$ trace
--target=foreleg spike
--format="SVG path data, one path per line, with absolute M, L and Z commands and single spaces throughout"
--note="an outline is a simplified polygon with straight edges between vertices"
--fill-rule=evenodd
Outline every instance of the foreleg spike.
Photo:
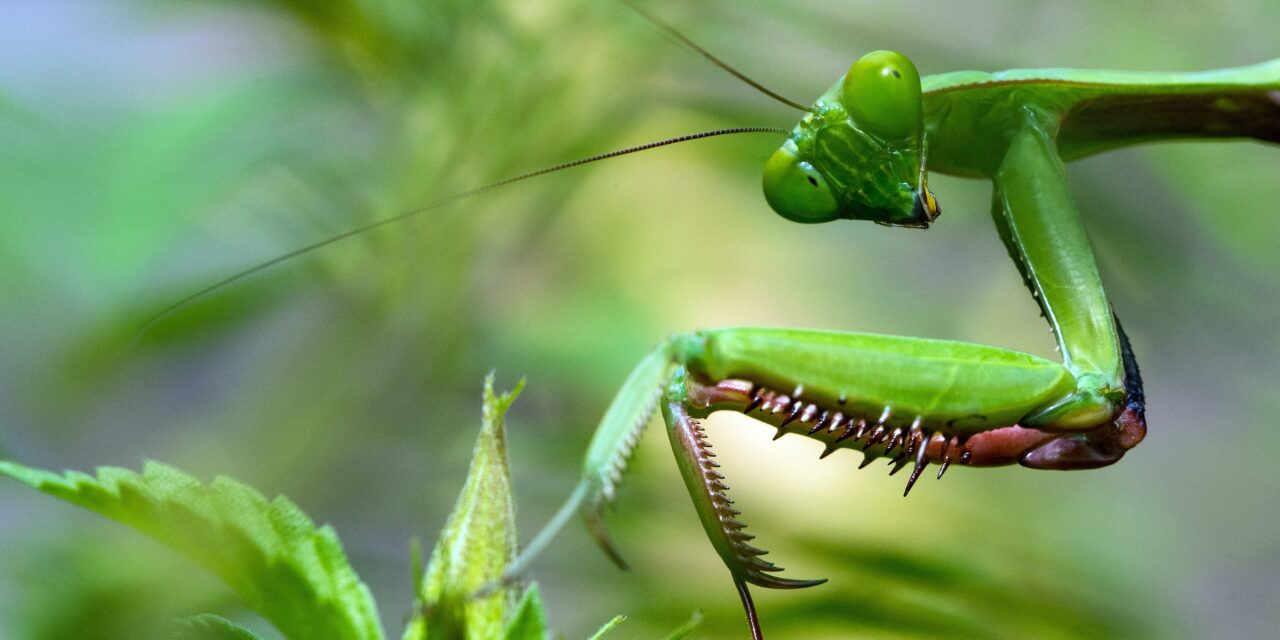
M 912 488 L 920 476 L 923 470 L 928 466 L 927 448 L 921 444 L 916 452 L 915 464 L 913 469 L 906 484 L 903 495 L 904 497 L 908 496 Z
M 936 478 L 940 480 L 948 469 L 951 463 L 951 460 L 949 456 L 946 457 L 944 457 L 939 469 L 937 476 Z

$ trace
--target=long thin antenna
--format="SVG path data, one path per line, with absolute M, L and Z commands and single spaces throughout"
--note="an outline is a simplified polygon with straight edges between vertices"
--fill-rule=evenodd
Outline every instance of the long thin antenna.
M 701 55 L 714 64 L 760 92 L 782 103 L 799 110 L 807 112 L 814 112 L 811 108 L 783 96 L 765 87 L 758 82 L 747 76 L 691 40 L 673 26 L 642 8 L 632 0 L 620 0 L 652 25 L 688 48 Z
M 713 130 L 683 135 L 598 154 L 532 171 L 447 196 L 430 204 L 371 222 L 288 252 L 241 271 L 207 286 L 179 300 L 151 316 L 140 327 L 133 341 L 134 345 L 159 322 L 174 312 L 193 302 L 245 278 L 302 255 L 374 229 L 401 221 L 489 191 L 497 188 L 551 173 L 599 161 L 679 143 L 719 136 L 746 133 L 778 133 L 786 135 L 787 131 L 774 127 L 737 127 Z

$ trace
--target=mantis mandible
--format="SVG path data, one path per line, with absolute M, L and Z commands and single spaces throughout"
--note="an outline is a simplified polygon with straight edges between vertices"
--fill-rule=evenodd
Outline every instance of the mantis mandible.
M 803 588 L 824 582 L 783 578 L 749 541 L 699 421 L 717 410 L 739 411 L 776 427 L 778 437 L 792 432 L 824 442 L 824 456 L 844 447 L 860 450 L 866 464 L 884 457 L 896 472 L 911 465 L 904 495 L 932 463 L 941 475 L 953 464 L 974 467 L 1017 464 L 1034 469 L 1085 469 L 1111 465 L 1142 440 L 1146 431 L 1142 384 L 1132 351 L 1102 287 L 1089 240 L 1066 182 L 1063 163 L 1126 145 L 1169 139 L 1250 138 L 1280 144 L 1280 59 L 1244 68 L 1192 73 L 1147 73 L 1059 69 L 948 73 L 921 78 L 908 57 L 890 50 L 867 53 L 809 106 L 790 101 L 749 80 L 657 19 L 632 6 L 660 29 L 767 94 L 806 113 L 790 132 L 766 126 L 728 129 L 689 135 L 595 156 L 502 180 L 307 246 L 222 280 L 161 312 L 156 318 L 235 280 L 339 240 L 504 185 L 573 166 L 677 142 L 731 133 L 780 132 L 787 137 L 763 168 L 764 197 L 776 214 L 801 224 L 864 219 L 883 225 L 924 229 L 936 221 L 942 210 L 928 186 L 929 171 L 993 181 L 993 215 L 1001 238 L 1056 338 L 1063 362 L 990 346 L 920 338 L 790 329 L 737 327 L 674 334 L 663 340 L 635 366 L 598 425 L 573 494 L 507 574 L 517 576 L 574 514 L 581 512 L 595 538 L 615 562 L 622 562 L 604 533 L 601 510 L 613 499 L 635 444 L 654 413 L 661 410 L 680 471 L 707 536 L 733 578 L 754 639 L 763 635 L 748 587 Z

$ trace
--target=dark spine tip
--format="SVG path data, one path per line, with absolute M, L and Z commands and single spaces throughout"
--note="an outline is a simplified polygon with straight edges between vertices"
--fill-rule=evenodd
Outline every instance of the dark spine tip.
M 841 435 L 836 438 L 835 442 L 839 443 L 855 435 L 857 420 L 850 419 Z
M 927 464 L 917 464 L 913 469 L 908 479 L 903 493 L 903 497 L 907 497 Z
M 801 414 L 803 407 L 803 402 L 795 401 L 793 406 L 787 417 L 780 423 L 780 427 L 784 427 L 797 419 Z
M 877 426 L 872 432 L 867 441 L 867 446 L 873 446 L 880 443 L 880 442 L 885 436 L 886 432 L 883 426 Z
M 815 432 L 822 429 L 826 427 L 826 423 L 831 416 L 830 410 L 824 410 L 821 415 L 814 427 Z
M 908 496 L 912 488 L 928 464 L 925 447 L 920 446 L 916 454 L 915 464 L 906 485 L 903 495 L 904 497 Z

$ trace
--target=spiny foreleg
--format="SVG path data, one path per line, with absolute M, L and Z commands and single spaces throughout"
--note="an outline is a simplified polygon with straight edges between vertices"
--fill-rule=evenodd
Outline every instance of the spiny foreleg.
M 1075 431 L 1055 427 L 1044 430 L 1019 426 L 1018 421 L 1077 394 L 1076 381 L 1062 365 L 1026 354 L 981 345 L 862 334 L 737 327 L 673 337 L 672 354 L 680 366 L 673 373 L 662 402 L 668 433 L 682 476 L 708 538 L 734 578 L 754 637 L 762 637 L 747 584 L 773 588 L 797 588 L 821 584 L 822 580 L 791 580 L 772 575 L 781 569 L 759 557 L 767 552 L 748 543 L 751 539 L 727 495 L 728 488 L 699 420 L 718 410 L 736 410 L 777 427 L 777 437 L 791 432 L 825 442 L 824 457 L 842 447 L 863 451 L 863 466 L 876 459 L 889 458 L 894 473 L 914 462 L 906 493 L 931 462 L 940 465 L 939 478 L 949 465 L 986 466 L 1020 463 L 1033 468 L 1090 468 L 1115 462 L 1146 433 L 1141 418 L 1141 384 L 1134 364 L 1128 380 L 1132 402 L 1115 420 Z M 1125 342 L 1126 364 L 1132 360 Z

